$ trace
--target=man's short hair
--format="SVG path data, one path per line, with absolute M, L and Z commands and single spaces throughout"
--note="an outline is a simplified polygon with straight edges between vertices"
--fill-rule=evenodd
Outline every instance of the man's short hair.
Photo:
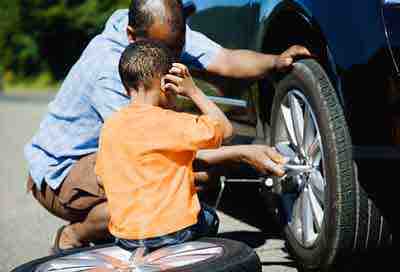
M 150 5 L 153 0 L 132 0 L 129 9 L 128 18 L 128 24 L 136 30 L 136 34 L 140 37 L 146 38 L 148 29 L 152 26 L 155 20 L 155 16 L 161 17 L 165 16 L 161 10 L 159 15 L 156 9 Z M 180 31 L 185 31 L 185 23 L 183 13 L 183 6 L 181 0 L 160 0 L 167 8 L 171 9 L 173 16 L 166 18 L 171 27 L 172 30 L 177 32 Z
M 163 76 L 168 73 L 169 69 L 172 67 L 172 63 L 175 61 L 171 52 L 166 46 L 159 42 L 147 40 L 140 40 L 129 45 L 123 52 L 119 62 L 119 72 L 122 82 L 126 89 L 132 88 L 136 89 L 141 82 L 146 89 L 149 88 L 152 80 L 157 77 L 161 78 Z

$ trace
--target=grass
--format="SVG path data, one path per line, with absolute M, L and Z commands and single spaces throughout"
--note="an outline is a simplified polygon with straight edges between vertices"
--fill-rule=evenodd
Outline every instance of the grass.
M 12 77 L 7 77 L 7 75 L 4 76 L 4 93 L 8 94 L 25 93 L 29 92 L 32 93 L 43 93 L 54 92 L 58 90 L 61 85 L 61 82 L 56 82 L 52 79 L 50 74 L 46 73 L 43 73 L 37 77 L 33 78 L 16 79 Z
M 4 76 L 4 80 L 3 84 L 5 94 L 9 94 L 27 92 L 35 92 L 40 93 L 53 92 L 57 91 L 60 87 L 63 81 L 56 82 L 52 79 L 51 75 L 47 73 L 41 73 L 38 77 L 32 78 L 16 79 L 11 75 L 7 75 L 7 72 Z M 196 84 L 208 95 L 215 95 L 216 92 L 211 85 L 205 82 L 200 80 L 196 80 Z

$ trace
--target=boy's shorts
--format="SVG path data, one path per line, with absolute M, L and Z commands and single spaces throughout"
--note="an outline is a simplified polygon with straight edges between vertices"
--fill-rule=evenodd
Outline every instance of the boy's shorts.
M 176 232 L 159 237 L 140 240 L 135 240 L 117 239 L 117 244 L 123 248 L 131 251 L 136 249 L 139 247 L 144 247 L 146 252 L 150 252 L 162 247 L 171 245 L 178 244 L 203 237 L 208 236 L 216 236 L 218 232 L 219 224 L 219 219 L 216 210 L 203 203 L 201 205 L 201 210 L 198 216 L 198 221 L 196 224 Z

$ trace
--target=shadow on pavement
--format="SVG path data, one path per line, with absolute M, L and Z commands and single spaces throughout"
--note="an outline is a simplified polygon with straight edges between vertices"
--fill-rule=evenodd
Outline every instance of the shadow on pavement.
M 232 232 L 225 232 L 218 234 L 218 237 L 221 238 L 229 239 L 239 241 L 244 243 L 253 248 L 256 248 L 262 246 L 265 242 L 270 237 L 262 232 L 252 231 L 234 231 Z
M 267 206 L 259 191 L 260 191 L 260 185 L 256 183 L 226 183 L 218 208 L 218 210 L 242 222 L 259 229 L 267 238 L 282 239 L 281 230 L 275 220 L 267 210 Z M 251 168 L 244 165 L 237 165 L 233 164 L 230 166 L 215 170 L 216 176 L 221 175 L 232 178 L 240 178 L 259 177 L 257 173 Z M 215 205 L 220 187 L 220 184 L 218 180 L 213 180 L 209 182 L 211 186 L 203 192 L 200 193 L 200 199 L 211 206 Z
M 346 256 L 341 265 L 338 265 L 335 270 L 338 272 L 346 272 L 361 271 L 365 272 L 388 271 L 395 271 L 398 269 L 396 263 L 394 252 L 394 247 L 390 247 L 392 248 L 382 249 L 370 250 L 364 253 L 356 255 L 348 255 L 347 259 Z

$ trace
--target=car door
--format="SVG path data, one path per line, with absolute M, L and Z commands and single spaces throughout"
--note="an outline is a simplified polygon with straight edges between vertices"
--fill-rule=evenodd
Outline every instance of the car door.
M 234 49 L 247 49 L 251 48 L 250 44 L 255 28 L 255 13 L 253 9 L 254 0 L 184 0 L 183 2 L 186 6 L 191 4 L 195 7 L 194 12 L 187 19 L 188 25 L 194 30 L 204 34 L 225 48 Z M 205 89 L 207 93 L 217 104 L 222 105 L 225 112 L 231 117 L 234 115 L 238 119 L 247 121 L 254 118 L 250 117 L 249 98 L 250 95 L 248 82 L 224 78 L 224 79 L 209 78 L 201 77 L 210 83 L 218 82 L 218 86 L 201 81 L 200 85 Z
M 249 37 L 252 19 L 252 14 L 251 10 L 254 0 L 191 0 L 193 1 L 184 0 L 184 4 L 192 2 L 196 8 L 195 13 L 188 18 L 188 23 L 192 29 L 203 33 L 226 48 L 248 48 L 249 44 Z

